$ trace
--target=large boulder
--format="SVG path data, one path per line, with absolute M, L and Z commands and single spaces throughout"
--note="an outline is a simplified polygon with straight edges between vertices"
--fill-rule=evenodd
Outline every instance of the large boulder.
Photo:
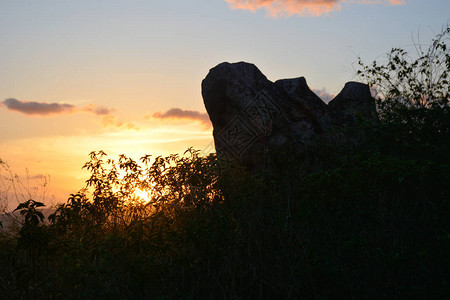
M 354 116 L 353 110 L 362 109 L 364 116 L 373 113 L 364 103 L 370 99 L 358 99 L 358 92 L 352 89 L 347 94 L 336 97 L 333 101 L 333 106 L 328 106 L 316 95 L 310 90 L 304 77 L 279 80 L 274 83 L 268 80 L 255 65 L 243 62 L 231 63 L 224 62 L 211 69 L 202 83 L 202 94 L 205 106 L 213 125 L 213 134 L 217 153 L 234 159 L 246 166 L 255 166 L 263 153 L 279 146 L 286 146 L 291 148 L 295 151 L 299 151 L 319 137 L 327 134 L 336 124 L 340 124 L 342 119 L 346 119 L 348 114 Z
M 355 119 L 358 118 L 372 122 L 376 122 L 378 120 L 378 116 L 376 112 L 375 100 L 371 95 L 368 85 L 357 82 L 347 82 L 342 91 L 332 100 L 328 104 L 331 110 L 333 110 L 337 116 L 343 118 L 348 123 L 354 123 Z

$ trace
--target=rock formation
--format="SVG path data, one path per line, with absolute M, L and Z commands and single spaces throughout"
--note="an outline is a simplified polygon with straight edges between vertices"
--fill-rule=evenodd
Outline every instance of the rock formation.
M 213 133 L 217 153 L 232 157 L 242 164 L 249 166 L 256 164 L 260 153 L 279 146 L 287 146 L 297 151 L 301 151 L 304 146 L 325 135 L 346 124 L 352 125 L 357 117 L 361 117 L 373 120 L 377 119 L 374 101 L 370 96 L 369 86 L 354 82 L 347 83 L 341 93 L 327 105 L 316 95 L 311 91 L 304 77 L 278 80 L 274 83 L 268 80 L 264 74 L 253 64 L 242 62 L 232 64 L 225 62 L 211 69 L 202 83 L 202 94 L 205 106 L 214 128 Z

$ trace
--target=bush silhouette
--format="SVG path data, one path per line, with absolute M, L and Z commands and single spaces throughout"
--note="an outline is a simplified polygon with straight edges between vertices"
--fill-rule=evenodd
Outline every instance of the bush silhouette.
M 381 98 L 388 100 L 378 102 L 381 107 L 387 106 L 426 107 L 448 105 L 449 98 L 450 68 L 450 50 L 448 43 L 450 36 L 450 27 L 448 24 L 431 42 L 425 51 L 422 44 L 415 44 L 416 57 L 410 56 L 407 51 L 401 48 L 392 48 L 390 52 L 386 54 L 387 62 L 383 64 L 374 60 L 371 65 L 365 65 L 360 58 L 358 62 L 359 68 L 357 74 L 371 85 L 376 87 Z
M 84 167 L 91 173 L 85 188 L 70 196 L 66 203 L 58 205 L 46 224 L 36 209 L 41 205 L 31 200 L 18 206 L 26 219 L 17 238 L 0 237 L 0 288 L 5 298 L 136 299 L 371 299 L 446 299 L 450 294 L 449 278 L 450 262 L 450 213 L 449 108 L 442 93 L 428 98 L 418 94 L 413 97 L 399 89 L 389 97 L 385 97 L 379 107 L 382 117 L 379 124 L 360 124 L 367 137 L 363 145 L 330 145 L 326 140 L 310 146 L 303 153 L 292 155 L 284 148 L 267 154 L 268 166 L 260 171 L 249 172 L 231 163 L 225 166 L 214 154 L 204 157 L 190 147 L 185 154 L 154 158 L 147 155 L 136 161 L 124 155 L 111 159 L 102 151 L 93 152 Z M 437 37 L 437 45 L 442 45 L 443 35 Z M 25 236 L 36 243 L 23 243 Z M 148 193 L 146 200 L 140 197 L 140 193 Z M 383 67 L 368 73 L 388 70 Z

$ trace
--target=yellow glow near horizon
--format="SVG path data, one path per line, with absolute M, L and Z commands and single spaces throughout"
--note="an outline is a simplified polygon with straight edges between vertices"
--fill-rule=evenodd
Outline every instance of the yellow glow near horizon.
M 0 158 L 10 164 L 14 173 L 22 174 L 28 168 L 31 176 L 42 175 L 49 176 L 48 195 L 45 202 L 64 203 L 71 193 L 75 193 L 85 186 L 85 182 L 89 177 L 89 172 L 81 167 L 89 160 L 88 154 L 92 151 L 103 150 L 108 154 L 108 158 L 117 159 L 119 154 L 124 154 L 137 161 L 144 155 L 151 154 L 152 159 L 160 155 L 164 156 L 176 153 L 183 153 L 188 147 L 192 146 L 196 149 L 203 150 L 211 148 L 212 136 L 210 130 L 204 130 L 200 124 L 193 122 L 158 122 L 154 121 L 149 124 L 140 123 L 140 130 L 111 130 L 87 132 L 83 134 L 51 135 L 23 137 L 0 141 Z M 144 192 L 138 195 L 144 200 L 148 201 L 149 197 Z

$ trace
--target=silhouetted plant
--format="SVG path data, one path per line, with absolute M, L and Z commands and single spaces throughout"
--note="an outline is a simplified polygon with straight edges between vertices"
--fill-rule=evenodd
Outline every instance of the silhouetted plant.
M 87 197 L 83 194 L 71 194 L 67 201 L 67 203 L 58 205 L 53 213 L 49 215 L 48 220 L 52 223 L 53 227 L 57 229 L 57 231 L 61 233 L 65 233 L 69 230 L 81 230 L 86 224 L 90 224 L 92 221 L 90 217 L 90 209 L 92 204 L 88 201 Z
M 31 199 L 30 199 L 25 202 L 18 205 L 18 206 L 14 211 L 19 211 L 22 216 L 24 216 L 25 221 L 25 225 L 30 226 L 37 226 L 39 223 L 44 221 L 44 216 L 41 212 L 37 210 L 38 207 L 42 207 L 45 206 L 44 203 L 35 201 Z
M 448 161 L 447 154 L 450 149 L 450 107 L 449 103 L 450 61 L 450 48 L 448 44 L 450 37 L 450 26 L 446 25 L 425 50 L 421 44 L 415 44 L 416 58 L 411 57 L 403 48 L 393 48 L 386 56 L 387 62 L 374 61 L 371 65 L 365 65 L 359 57 L 359 66 L 358 75 L 370 85 L 375 86 L 379 94 L 377 105 L 378 111 L 382 121 L 378 126 L 366 128 L 375 137 L 370 140 L 366 146 L 372 151 L 377 150 L 387 154 L 394 154 L 406 157 Z
M 238 168 L 222 170 L 215 156 L 201 157 L 191 148 L 184 156 L 176 155 L 154 158 L 145 155 L 138 163 L 122 155 L 117 162 L 107 158 L 106 154 L 91 155 L 91 191 L 71 195 L 66 203 L 59 206 L 50 218 L 51 226 L 37 225 L 45 235 L 34 233 L 32 238 L 45 237 L 40 245 L 30 244 L 27 249 L 42 249 L 21 258 L 24 244 L 19 243 L 18 252 L 5 241 L 0 241 L 6 248 L 1 252 L 16 260 L 0 259 L 5 268 L 0 270 L 0 278 L 14 278 L 9 285 L 0 280 L 0 285 L 17 288 L 8 297 L 126 298 L 131 299 L 160 298 L 165 299 L 245 298 L 256 299 L 279 297 L 284 298 L 327 299 L 396 297 L 399 293 L 406 298 L 438 298 L 446 293 L 446 272 L 448 268 L 450 192 L 447 183 L 450 179 L 450 168 L 437 157 L 422 160 L 420 152 L 412 151 L 409 158 L 404 158 L 394 151 L 383 153 L 374 146 L 381 137 L 373 134 L 374 141 L 350 152 L 336 150 L 337 154 L 319 168 L 306 169 L 301 158 L 288 158 L 283 151 L 273 159 L 270 172 L 250 173 Z M 151 196 L 144 201 L 134 194 L 147 188 Z M 317 156 L 323 146 L 306 150 Z M 119 202 L 109 202 L 108 195 L 118 198 Z M 409 140 L 404 149 L 410 149 L 415 145 Z M 435 147 L 428 143 L 423 150 Z M 400 143 L 406 136 L 398 136 Z
M 30 176 L 27 169 L 25 170 L 26 176 L 20 176 L 13 171 L 11 167 L 4 161 L 0 159 L 0 212 L 4 221 L 5 228 L 0 228 L 3 233 L 7 235 L 12 234 L 16 234 L 20 229 L 22 225 L 21 216 L 32 214 L 32 207 L 49 200 L 49 197 L 47 197 L 49 177 L 45 176 L 35 176 L 40 182 L 35 182 L 36 178 Z M 17 214 L 13 212 L 19 209 L 13 211 L 9 208 L 15 201 L 18 205 L 22 204 L 21 209 L 26 205 L 30 205 L 30 211 Z M 30 218 L 34 219 L 29 221 L 36 222 L 36 217 L 40 223 L 42 221 L 38 211 L 37 215 Z M 29 199 L 35 199 L 30 202 Z M 36 200 L 36 204 L 32 203 Z
M 450 64 L 450 49 L 448 42 L 450 39 L 450 26 L 447 25 L 432 41 L 426 50 L 423 49 L 421 44 L 415 44 L 416 58 L 411 57 L 406 50 L 399 48 L 394 48 L 386 55 L 387 61 L 385 63 L 374 61 L 369 65 L 365 65 L 360 57 L 358 61 L 359 69 L 356 74 L 376 88 L 382 101 L 377 102 L 382 113 L 384 110 L 389 111 L 393 108 L 404 106 L 409 107 L 430 107 L 434 105 L 448 105 L 449 100 Z
M 44 216 L 42 212 L 36 209 L 46 206 L 41 202 L 35 201 L 30 199 L 25 202 L 18 205 L 18 207 L 13 211 L 19 211 L 20 215 L 24 216 L 24 222 L 19 232 L 19 245 L 29 250 L 34 255 L 35 251 L 31 251 L 34 249 L 39 251 L 47 242 L 46 235 L 46 231 L 45 227 L 38 225 L 44 221 Z
M 350 146 L 331 144 L 325 140 L 304 148 L 304 152 L 294 156 L 286 148 L 267 153 L 267 169 L 249 172 L 230 163 L 224 166 L 214 153 L 205 157 L 191 147 L 182 155 L 152 157 L 147 155 L 136 161 L 122 154 L 117 160 L 108 157 L 103 151 L 93 152 L 84 167 L 91 173 L 83 190 L 70 196 L 66 203 L 60 204 L 49 218 L 51 225 L 47 226 L 33 209 L 40 207 L 36 202 L 25 202 L 18 207 L 25 217 L 29 212 L 27 231 L 21 231 L 17 239 L 0 239 L 0 286 L 6 298 L 135 299 L 369 299 L 403 298 L 408 299 L 445 299 L 449 295 L 450 245 L 450 164 L 448 159 L 450 128 L 450 112 L 448 105 L 420 104 L 414 102 L 394 106 L 385 105 L 384 115 L 380 123 L 367 129 L 367 140 L 362 145 Z M 138 195 L 147 192 L 145 200 Z

